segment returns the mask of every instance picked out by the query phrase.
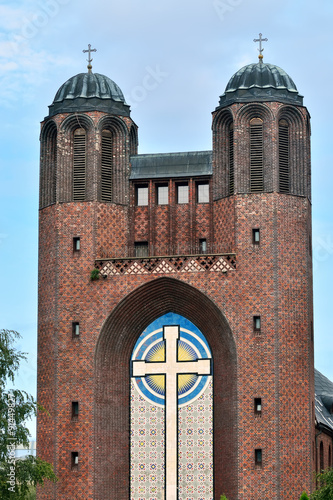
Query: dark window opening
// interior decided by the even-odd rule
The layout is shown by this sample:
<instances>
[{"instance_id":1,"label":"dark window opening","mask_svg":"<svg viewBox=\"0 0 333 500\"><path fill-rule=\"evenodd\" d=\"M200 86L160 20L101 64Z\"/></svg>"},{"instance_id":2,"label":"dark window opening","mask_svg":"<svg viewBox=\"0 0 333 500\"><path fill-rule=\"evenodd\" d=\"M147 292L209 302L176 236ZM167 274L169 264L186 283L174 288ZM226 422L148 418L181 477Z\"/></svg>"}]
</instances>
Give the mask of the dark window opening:
<instances>
[{"instance_id":1,"label":"dark window opening","mask_svg":"<svg viewBox=\"0 0 333 500\"><path fill-rule=\"evenodd\" d=\"M77 401L73 401L72 404L72 419L75 418L77 418L79 414L79 403Z\"/></svg>"},{"instance_id":2,"label":"dark window opening","mask_svg":"<svg viewBox=\"0 0 333 500\"><path fill-rule=\"evenodd\" d=\"M287 120L280 120L279 125L279 191L282 193L290 193L290 185L289 162L289 128Z\"/></svg>"},{"instance_id":3,"label":"dark window opening","mask_svg":"<svg viewBox=\"0 0 333 500\"><path fill-rule=\"evenodd\" d=\"M262 449L255 449L255 464L259 466L263 465L262 464Z\"/></svg>"},{"instance_id":4,"label":"dark window opening","mask_svg":"<svg viewBox=\"0 0 333 500\"><path fill-rule=\"evenodd\" d=\"M263 192L263 121L259 118L253 118L250 122L250 192Z\"/></svg>"},{"instance_id":5,"label":"dark window opening","mask_svg":"<svg viewBox=\"0 0 333 500\"><path fill-rule=\"evenodd\" d=\"M262 410L262 405L261 398L255 398L254 401L254 410L255 414L261 414Z\"/></svg>"},{"instance_id":6,"label":"dark window opening","mask_svg":"<svg viewBox=\"0 0 333 500\"><path fill-rule=\"evenodd\" d=\"M71 466L72 468L76 468L78 467L79 459L79 453L77 452L72 452L71 455Z\"/></svg>"},{"instance_id":7,"label":"dark window opening","mask_svg":"<svg viewBox=\"0 0 333 500\"><path fill-rule=\"evenodd\" d=\"M230 124L229 131L229 195L235 194L234 193L234 129L233 124Z\"/></svg>"},{"instance_id":8,"label":"dark window opening","mask_svg":"<svg viewBox=\"0 0 333 500\"><path fill-rule=\"evenodd\" d=\"M113 158L112 143L112 133L108 130L102 130L102 146L101 169L101 202L112 202L112 162Z\"/></svg>"},{"instance_id":9,"label":"dark window opening","mask_svg":"<svg viewBox=\"0 0 333 500\"><path fill-rule=\"evenodd\" d=\"M73 338L79 337L80 333L80 327L79 322L72 322L72 334Z\"/></svg>"},{"instance_id":10,"label":"dark window opening","mask_svg":"<svg viewBox=\"0 0 333 500\"><path fill-rule=\"evenodd\" d=\"M85 188L86 166L86 134L84 128L79 128L74 131L73 145L73 201L81 201L85 200Z\"/></svg>"},{"instance_id":11,"label":"dark window opening","mask_svg":"<svg viewBox=\"0 0 333 500\"><path fill-rule=\"evenodd\" d=\"M199 239L199 249L200 253L206 253L207 251L207 240L205 239Z\"/></svg>"},{"instance_id":12,"label":"dark window opening","mask_svg":"<svg viewBox=\"0 0 333 500\"><path fill-rule=\"evenodd\" d=\"M253 328L255 332L260 332L261 330L261 317L259 316L253 316Z\"/></svg>"},{"instance_id":13,"label":"dark window opening","mask_svg":"<svg viewBox=\"0 0 333 500\"><path fill-rule=\"evenodd\" d=\"M160 205L166 205L169 203L168 194L169 192L168 185L157 185L156 190L157 188L157 204Z\"/></svg>"},{"instance_id":14,"label":"dark window opening","mask_svg":"<svg viewBox=\"0 0 333 500\"><path fill-rule=\"evenodd\" d=\"M187 183L179 183L181 184L177 184L177 203L180 204L187 204L189 201L189 187Z\"/></svg>"},{"instance_id":15,"label":"dark window opening","mask_svg":"<svg viewBox=\"0 0 333 500\"><path fill-rule=\"evenodd\" d=\"M259 245L260 241L260 229L256 228L252 229L252 240L253 244Z\"/></svg>"},{"instance_id":16,"label":"dark window opening","mask_svg":"<svg viewBox=\"0 0 333 500\"><path fill-rule=\"evenodd\" d=\"M76 252L80 251L80 237L74 237L73 240L73 251Z\"/></svg>"},{"instance_id":17,"label":"dark window opening","mask_svg":"<svg viewBox=\"0 0 333 500\"><path fill-rule=\"evenodd\" d=\"M139 206L147 206L148 204L148 186L137 186L136 189L136 205Z\"/></svg>"},{"instance_id":18,"label":"dark window opening","mask_svg":"<svg viewBox=\"0 0 333 500\"><path fill-rule=\"evenodd\" d=\"M148 257L148 242L135 242L134 247L135 245L135 257Z\"/></svg>"}]
</instances>

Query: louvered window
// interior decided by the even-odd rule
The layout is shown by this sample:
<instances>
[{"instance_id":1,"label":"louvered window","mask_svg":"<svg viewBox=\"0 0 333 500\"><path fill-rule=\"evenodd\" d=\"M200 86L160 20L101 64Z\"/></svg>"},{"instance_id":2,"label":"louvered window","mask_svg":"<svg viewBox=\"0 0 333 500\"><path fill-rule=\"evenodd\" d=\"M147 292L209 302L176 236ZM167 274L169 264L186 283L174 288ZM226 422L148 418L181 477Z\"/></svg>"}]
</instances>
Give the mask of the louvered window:
<instances>
[{"instance_id":1,"label":"louvered window","mask_svg":"<svg viewBox=\"0 0 333 500\"><path fill-rule=\"evenodd\" d=\"M290 183L289 166L289 129L288 124L286 120L280 120L279 125L279 192L286 193L290 192L290 188L289 181Z\"/></svg>"},{"instance_id":2,"label":"louvered window","mask_svg":"<svg viewBox=\"0 0 333 500\"><path fill-rule=\"evenodd\" d=\"M85 198L85 184L86 156L86 137L85 130L81 128L75 130L74 135L74 141L73 164L73 201L83 201Z\"/></svg>"},{"instance_id":3,"label":"louvered window","mask_svg":"<svg viewBox=\"0 0 333 500\"><path fill-rule=\"evenodd\" d=\"M112 133L107 130L102 130L102 150L101 173L101 200L104 202L111 202L112 200L112 144Z\"/></svg>"},{"instance_id":4,"label":"louvered window","mask_svg":"<svg viewBox=\"0 0 333 500\"><path fill-rule=\"evenodd\" d=\"M229 193L230 195L234 194L234 148L233 144L234 138L234 133L233 124L231 124L229 128Z\"/></svg>"},{"instance_id":5,"label":"louvered window","mask_svg":"<svg viewBox=\"0 0 333 500\"><path fill-rule=\"evenodd\" d=\"M251 192L259 192L263 191L263 129L262 120L258 118L253 118L250 123L250 188Z\"/></svg>"}]
</instances>

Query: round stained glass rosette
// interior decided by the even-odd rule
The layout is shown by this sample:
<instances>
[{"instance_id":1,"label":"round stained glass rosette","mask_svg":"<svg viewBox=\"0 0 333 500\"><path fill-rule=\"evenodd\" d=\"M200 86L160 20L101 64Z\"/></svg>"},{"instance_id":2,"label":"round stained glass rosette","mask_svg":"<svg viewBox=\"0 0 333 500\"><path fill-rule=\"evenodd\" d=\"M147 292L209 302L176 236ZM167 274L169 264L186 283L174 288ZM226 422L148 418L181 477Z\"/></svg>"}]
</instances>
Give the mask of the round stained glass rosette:
<instances>
[{"instance_id":1,"label":"round stained glass rosette","mask_svg":"<svg viewBox=\"0 0 333 500\"><path fill-rule=\"evenodd\" d=\"M211 354L210 349L206 340L199 330L193 332L180 326L177 350L177 359L179 362L184 361L194 361L200 359L211 359ZM131 361L143 360L147 362L161 362L165 361L165 342L163 338L163 327L151 332L143 332L140 336L133 351ZM191 374L178 374L178 406L183 406L192 402L200 396L208 385L211 376ZM161 375L147 375L144 377L136 377L132 378L134 385L142 397L152 404L160 406L164 406L165 402L165 377L162 373Z\"/></svg>"}]
</instances>

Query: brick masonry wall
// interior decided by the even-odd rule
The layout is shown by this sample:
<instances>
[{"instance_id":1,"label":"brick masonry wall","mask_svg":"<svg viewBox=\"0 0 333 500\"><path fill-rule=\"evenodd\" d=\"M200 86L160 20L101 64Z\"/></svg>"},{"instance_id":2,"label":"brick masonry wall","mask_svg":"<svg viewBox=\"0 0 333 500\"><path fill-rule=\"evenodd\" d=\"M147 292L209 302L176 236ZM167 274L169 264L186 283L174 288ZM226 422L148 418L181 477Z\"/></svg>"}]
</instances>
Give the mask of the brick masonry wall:
<instances>
[{"instance_id":1,"label":"brick masonry wall","mask_svg":"<svg viewBox=\"0 0 333 500\"><path fill-rule=\"evenodd\" d=\"M311 445L313 436L311 410L313 389L309 375L314 366L308 309L311 289L308 273L308 222L311 207L306 199L276 194L236 195L232 201L219 201L229 208L226 220L231 221L230 208L234 205L235 249L237 256L237 270L225 274L204 272L176 274L174 279L148 275L124 275L91 282L89 277L99 250L107 240L124 242L125 223L116 224L118 219L125 221L125 209L92 202L54 205L41 212L40 279L39 401L50 411L50 417L40 417L38 421L38 453L51 459L52 454L60 482L39 492L39 498L128 499L129 451L129 357L138 334L156 317L170 310L186 316L202 330L211 345L214 357L215 471L215 495L226 494L230 500L252 498L256 500L288 498L296 499L304 488L309 491L312 468ZM80 414L77 422L71 419L71 401L80 401ZM211 224L203 206L198 212L198 219L205 229ZM259 335L253 331L253 315L261 315L262 331ZM259 418L253 411L255 397L262 397L263 411ZM252 227L260 227L261 241L259 246L252 244ZM263 449L263 463L261 467L254 464L254 448ZM72 338L71 321L80 321L80 338ZM79 451L79 466L71 470L71 451ZM73 252L73 236L81 236L81 252ZM221 209L214 209L218 219L213 225L217 228L223 213ZM155 231L165 228L155 217ZM51 453L49 444L53 439L57 445ZM57 228L46 237L48 226ZM50 321L47 329L42 326ZM46 376L50 382L44 385Z\"/></svg>"}]
</instances>

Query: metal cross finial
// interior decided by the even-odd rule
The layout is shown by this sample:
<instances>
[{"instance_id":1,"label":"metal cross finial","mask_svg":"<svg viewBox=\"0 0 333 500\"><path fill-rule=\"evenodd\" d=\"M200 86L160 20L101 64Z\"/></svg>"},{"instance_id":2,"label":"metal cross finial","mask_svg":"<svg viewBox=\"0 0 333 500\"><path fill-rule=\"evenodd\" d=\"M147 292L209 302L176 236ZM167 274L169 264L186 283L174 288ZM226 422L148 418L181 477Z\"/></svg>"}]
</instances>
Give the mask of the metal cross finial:
<instances>
[{"instance_id":1,"label":"metal cross finial","mask_svg":"<svg viewBox=\"0 0 333 500\"><path fill-rule=\"evenodd\" d=\"M83 53L88 53L88 57L87 62L88 60L88 67L87 65L88 71L89 72L91 72L92 67L91 62L94 60L91 57L91 52L95 52L98 50L94 49L91 49L91 44L88 44L88 50L83 50Z\"/></svg>"},{"instance_id":2,"label":"metal cross finial","mask_svg":"<svg viewBox=\"0 0 333 500\"><path fill-rule=\"evenodd\" d=\"M266 38L263 39L262 37L262 33L259 33L259 39L254 39L253 41L255 42L259 42L259 50L258 48L259 54L259 58L260 62L262 61L263 57L262 53L264 49L262 46L262 42L265 41L265 42L269 40Z\"/></svg>"}]
</instances>

